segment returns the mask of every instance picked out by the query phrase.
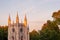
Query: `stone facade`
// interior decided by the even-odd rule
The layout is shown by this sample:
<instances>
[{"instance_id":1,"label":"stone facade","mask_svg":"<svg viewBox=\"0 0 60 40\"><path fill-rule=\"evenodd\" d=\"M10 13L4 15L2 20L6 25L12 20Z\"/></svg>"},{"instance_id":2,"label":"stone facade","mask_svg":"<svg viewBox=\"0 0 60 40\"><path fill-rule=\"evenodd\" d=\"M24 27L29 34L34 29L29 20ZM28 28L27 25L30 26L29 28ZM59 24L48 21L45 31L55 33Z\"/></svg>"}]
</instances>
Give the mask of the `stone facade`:
<instances>
[{"instance_id":1,"label":"stone facade","mask_svg":"<svg viewBox=\"0 0 60 40\"><path fill-rule=\"evenodd\" d=\"M11 19L9 14L8 21L8 40L29 40L29 26L27 24L27 19L25 14L24 23L19 23L19 18L17 13L16 19L16 23L12 22L14 23L11 23Z\"/></svg>"}]
</instances>

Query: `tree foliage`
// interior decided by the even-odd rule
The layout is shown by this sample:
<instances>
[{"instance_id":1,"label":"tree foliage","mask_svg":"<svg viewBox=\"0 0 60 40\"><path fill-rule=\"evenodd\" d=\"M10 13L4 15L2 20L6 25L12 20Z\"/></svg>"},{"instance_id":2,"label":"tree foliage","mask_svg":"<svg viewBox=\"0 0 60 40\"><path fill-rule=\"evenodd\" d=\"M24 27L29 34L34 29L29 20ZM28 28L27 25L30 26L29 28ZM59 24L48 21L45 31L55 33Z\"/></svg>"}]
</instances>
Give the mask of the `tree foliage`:
<instances>
[{"instance_id":1,"label":"tree foliage","mask_svg":"<svg viewBox=\"0 0 60 40\"><path fill-rule=\"evenodd\" d=\"M53 12L53 13L52 17L54 18L53 22L54 21L58 24L60 24L60 10L56 11L58 12Z\"/></svg>"},{"instance_id":2,"label":"tree foliage","mask_svg":"<svg viewBox=\"0 0 60 40\"><path fill-rule=\"evenodd\" d=\"M33 30L34 31L30 32L30 40L39 40L39 33L37 31Z\"/></svg>"},{"instance_id":3,"label":"tree foliage","mask_svg":"<svg viewBox=\"0 0 60 40\"><path fill-rule=\"evenodd\" d=\"M0 26L0 40L9 40L7 39L8 35L8 27L6 26Z\"/></svg>"},{"instance_id":4,"label":"tree foliage","mask_svg":"<svg viewBox=\"0 0 60 40\"><path fill-rule=\"evenodd\" d=\"M55 22L48 20L46 24L44 24L41 31L40 32L40 40L59 40L60 36L59 38L59 34L60 34L58 26Z\"/></svg>"}]
</instances>

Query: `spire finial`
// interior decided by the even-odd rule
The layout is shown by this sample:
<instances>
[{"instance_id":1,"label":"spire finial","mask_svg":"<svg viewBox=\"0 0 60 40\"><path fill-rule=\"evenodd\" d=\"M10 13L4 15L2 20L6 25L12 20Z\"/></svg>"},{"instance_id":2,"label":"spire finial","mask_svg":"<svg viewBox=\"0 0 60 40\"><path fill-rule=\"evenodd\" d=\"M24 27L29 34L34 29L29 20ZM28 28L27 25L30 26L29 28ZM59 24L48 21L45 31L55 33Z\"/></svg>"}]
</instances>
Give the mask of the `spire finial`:
<instances>
[{"instance_id":1,"label":"spire finial","mask_svg":"<svg viewBox=\"0 0 60 40\"><path fill-rule=\"evenodd\" d=\"M26 15L25 13L24 21L24 25L27 26L27 20Z\"/></svg>"},{"instance_id":2,"label":"spire finial","mask_svg":"<svg viewBox=\"0 0 60 40\"><path fill-rule=\"evenodd\" d=\"M16 22L17 23L19 23L19 18L18 13L17 11Z\"/></svg>"},{"instance_id":3,"label":"spire finial","mask_svg":"<svg viewBox=\"0 0 60 40\"><path fill-rule=\"evenodd\" d=\"M11 24L11 20L10 15L9 13L8 20L8 25Z\"/></svg>"}]
</instances>

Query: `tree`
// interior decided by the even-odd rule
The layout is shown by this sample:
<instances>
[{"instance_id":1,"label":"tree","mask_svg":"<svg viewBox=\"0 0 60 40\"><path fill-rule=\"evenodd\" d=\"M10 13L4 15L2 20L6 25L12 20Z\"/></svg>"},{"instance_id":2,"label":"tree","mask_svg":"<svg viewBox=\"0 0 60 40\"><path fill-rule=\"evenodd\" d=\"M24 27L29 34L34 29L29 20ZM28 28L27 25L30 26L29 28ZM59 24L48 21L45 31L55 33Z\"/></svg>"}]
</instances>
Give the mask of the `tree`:
<instances>
[{"instance_id":1,"label":"tree","mask_svg":"<svg viewBox=\"0 0 60 40\"><path fill-rule=\"evenodd\" d=\"M59 12L53 12L53 13L52 17L54 18L53 22L54 21L58 24L60 24L60 10L57 11Z\"/></svg>"},{"instance_id":2,"label":"tree","mask_svg":"<svg viewBox=\"0 0 60 40\"><path fill-rule=\"evenodd\" d=\"M57 24L53 21L48 20L46 24L44 24L41 31L40 32L40 40L59 40L59 29Z\"/></svg>"},{"instance_id":3,"label":"tree","mask_svg":"<svg viewBox=\"0 0 60 40\"><path fill-rule=\"evenodd\" d=\"M30 32L30 40L39 40L39 33L37 31L33 30L34 31Z\"/></svg>"},{"instance_id":4,"label":"tree","mask_svg":"<svg viewBox=\"0 0 60 40\"><path fill-rule=\"evenodd\" d=\"M0 28L0 40L4 40L4 31L2 25Z\"/></svg>"},{"instance_id":5,"label":"tree","mask_svg":"<svg viewBox=\"0 0 60 40\"><path fill-rule=\"evenodd\" d=\"M4 40L8 40L8 26L5 26L4 29Z\"/></svg>"},{"instance_id":6,"label":"tree","mask_svg":"<svg viewBox=\"0 0 60 40\"><path fill-rule=\"evenodd\" d=\"M8 35L8 26L0 26L0 40L9 40L7 39Z\"/></svg>"}]
</instances>

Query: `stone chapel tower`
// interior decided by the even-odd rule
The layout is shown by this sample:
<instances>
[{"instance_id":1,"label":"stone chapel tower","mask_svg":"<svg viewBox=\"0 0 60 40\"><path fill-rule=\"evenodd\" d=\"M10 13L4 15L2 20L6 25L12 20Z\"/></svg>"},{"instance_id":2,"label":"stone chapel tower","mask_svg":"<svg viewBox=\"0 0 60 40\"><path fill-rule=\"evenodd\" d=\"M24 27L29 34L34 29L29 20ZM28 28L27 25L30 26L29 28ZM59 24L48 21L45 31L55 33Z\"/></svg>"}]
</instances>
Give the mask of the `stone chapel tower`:
<instances>
[{"instance_id":1,"label":"stone chapel tower","mask_svg":"<svg viewBox=\"0 0 60 40\"><path fill-rule=\"evenodd\" d=\"M27 25L27 21L26 14L24 18L24 23L19 23L19 19L18 12L16 18L16 23L12 22L14 23L11 23L11 19L9 14L8 21L8 40L29 40L29 26Z\"/></svg>"}]
</instances>

